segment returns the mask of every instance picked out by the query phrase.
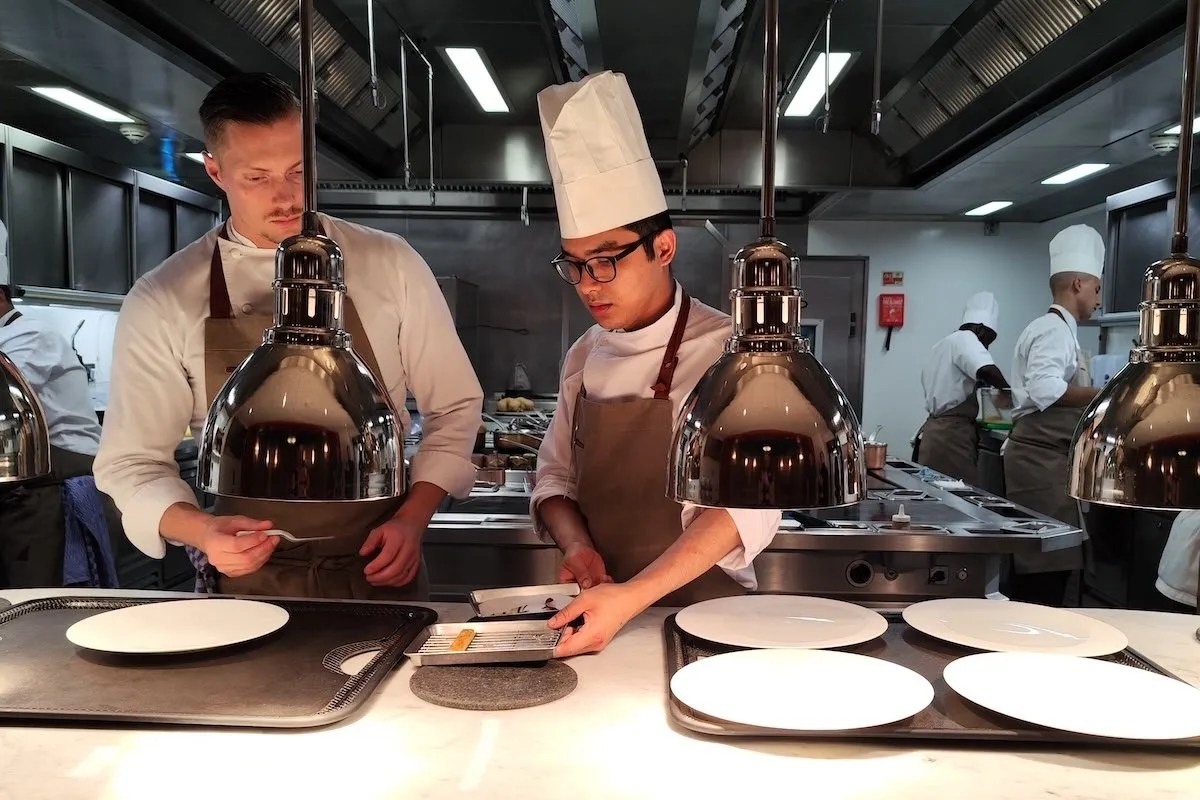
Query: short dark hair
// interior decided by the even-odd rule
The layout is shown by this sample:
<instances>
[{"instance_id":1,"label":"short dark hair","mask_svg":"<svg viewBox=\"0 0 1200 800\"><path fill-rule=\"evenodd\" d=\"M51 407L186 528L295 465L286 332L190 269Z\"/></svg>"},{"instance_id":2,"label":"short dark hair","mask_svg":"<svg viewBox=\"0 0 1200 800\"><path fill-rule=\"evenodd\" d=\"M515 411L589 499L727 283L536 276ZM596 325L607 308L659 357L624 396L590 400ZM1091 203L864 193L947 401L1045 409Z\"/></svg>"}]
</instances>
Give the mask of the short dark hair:
<instances>
[{"instance_id":1,"label":"short dark hair","mask_svg":"<svg viewBox=\"0 0 1200 800\"><path fill-rule=\"evenodd\" d=\"M200 106L199 113L203 128L206 147L211 153L218 143L226 125L231 122L262 125L273 124L300 110L300 100L289 84L269 73L240 73L224 79L211 89Z\"/></svg>"},{"instance_id":2,"label":"short dark hair","mask_svg":"<svg viewBox=\"0 0 1200 800\"><path fill-rule=\"evenodd\" d=\"M673 224L668 210L623 226L624 229L629 230L638 235L639 239L646 238L643 247L648 257L653 258L655 254L653 237L664 231L673 230Z\"/></svg>"}]
</instances>

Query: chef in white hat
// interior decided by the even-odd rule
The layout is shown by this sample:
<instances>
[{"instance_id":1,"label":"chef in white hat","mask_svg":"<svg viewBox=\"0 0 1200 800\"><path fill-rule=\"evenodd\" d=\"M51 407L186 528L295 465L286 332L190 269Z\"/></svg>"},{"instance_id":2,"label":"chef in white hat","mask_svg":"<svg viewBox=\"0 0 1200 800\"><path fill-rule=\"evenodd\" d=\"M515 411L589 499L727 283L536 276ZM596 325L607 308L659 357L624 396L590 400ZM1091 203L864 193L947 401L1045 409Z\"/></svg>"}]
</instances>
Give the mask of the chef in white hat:
<instances>
[{"instance_id":1,"label":"chef in white hat","mask_svg":"<svg viewBox=\"0 0 1200 800\"><path fill-rule=\"evenodd\" d=\"M626 77L608 71L541 91L538 101L560 224L562 251L552 262L560 277L572 286L596 322L569 350L562 369L557 412L541 446L531 507L538 529L555 541L564 553L560 579L577 581L585 592L549 622L556 629L582 616L583 626L565 633L557 653L562 656L602 649L626 622L653 604L680 605L753 591L757 586L752 561L776 533L781 516L778 511L707 509L682 505L666 497L668 453L679 408L702 375L721 355L731 324L728 316L690 297L671 272L677 244L663 191Z\"/></svg>"},{"instance_id":2,"label":"chef in white hat","mask_svg":"<svg viewBox=\"0 0 1200 800\"><path fill-rule=\"evenodd\" d=\"M1090 359L1078 344L1078 322L1089 319L1101 304L1101 281L1105 252L1104 240L1094 228L1076 224L1058 233L1050 243L1050 286L1054 299L1049 311L1029 324L1018 339L1011 374L1015 399L1014 424L1004 450L1005 494L1015 503L1076 527L1082 525L1077 502L1067 494L1070 446L1083 411L1096 395L1089 374ZM1061 606L1071 572L1082 567L1082 547L1016 558L1007 593L1015 599Z\"/></svg>"},{"instance_id":3,"label":"chef in white hat","mask_svg":"<svg viewBox=\"0 0 1200 800\"><path fill-rule=\"evenodd\" d=\"M1007 390L1009 385L987 350L997 337L999 307L992 292L978 292L968 300L960 328L934 345L922 371L921 380L928 417L919 432L915 460L943 474L960 479L970 485L977 485L978 428L976 422L979 410L976 387L981 384Z\"/></svg>"}]
</instances>

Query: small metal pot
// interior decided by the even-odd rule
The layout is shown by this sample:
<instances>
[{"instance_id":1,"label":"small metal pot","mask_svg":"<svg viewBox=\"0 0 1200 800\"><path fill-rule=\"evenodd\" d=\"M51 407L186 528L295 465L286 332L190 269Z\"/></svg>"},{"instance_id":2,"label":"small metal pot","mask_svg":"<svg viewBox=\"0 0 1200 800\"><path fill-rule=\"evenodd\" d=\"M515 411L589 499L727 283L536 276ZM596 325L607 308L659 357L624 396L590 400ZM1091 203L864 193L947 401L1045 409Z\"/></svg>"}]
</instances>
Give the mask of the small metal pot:
<instances>
[{"instance_id":1,"label":"small metal pot","mask_svg":"<svg viewBox=\"0 0 1200 800\"><path fill-rule=\"evenodd\" d=\"M864 445L864 453L866 468L869 470L880 470L886 468L887 450L887 444L884 442L866 442Z\"/></svg>"}]
</instances>

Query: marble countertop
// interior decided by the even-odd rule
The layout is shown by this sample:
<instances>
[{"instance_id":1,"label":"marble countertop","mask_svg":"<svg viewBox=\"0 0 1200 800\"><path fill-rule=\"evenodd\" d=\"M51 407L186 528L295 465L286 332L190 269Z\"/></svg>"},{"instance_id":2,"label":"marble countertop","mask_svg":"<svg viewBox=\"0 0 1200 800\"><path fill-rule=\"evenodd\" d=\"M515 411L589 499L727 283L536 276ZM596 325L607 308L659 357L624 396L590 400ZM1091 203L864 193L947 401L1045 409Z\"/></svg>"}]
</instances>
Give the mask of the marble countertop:
<instances>
[{"instance_id":1,"label":"marble countertop","mask_svg":"<svg viewBox=\"0 0 1200 800\"><path fill-rule=\"evenodd\" d=\"M870 744L735 740L708 738L675 728L667 717L660 627L669 610L655 609L634 620L603 654L570 660L580 677L577 691L560 701L538 708L492 713L451 710L426 704L408 691L412 664L404 664L380 687L361 714L338 725L307 731L171 728L52 727L28 724L0 726L0 800L191 798L352 798L358 800L425 797L536 798L617 798L802 796L827 800L861 800L865 798L1114 798L1192 799L1200 796L1200 755L1139 753L1104 750L989 750L981 747L915 748ZM1199 620L1193 616L1129 611L1087 610L1127 632L1132 647L1200 686L1200 644L1192 637ZM446 622L467 619L470 609L461 605L431 604ZM48 593L0 590L0 595L16 603Z\"/></svg>"}]
</instances>

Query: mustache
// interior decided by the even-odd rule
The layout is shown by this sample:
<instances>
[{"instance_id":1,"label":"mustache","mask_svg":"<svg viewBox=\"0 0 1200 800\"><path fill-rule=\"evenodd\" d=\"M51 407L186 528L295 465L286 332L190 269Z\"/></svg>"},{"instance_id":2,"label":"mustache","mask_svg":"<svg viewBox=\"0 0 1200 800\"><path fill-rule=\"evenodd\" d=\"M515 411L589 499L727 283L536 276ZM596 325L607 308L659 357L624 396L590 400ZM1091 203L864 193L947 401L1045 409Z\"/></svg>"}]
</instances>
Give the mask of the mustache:
<instances>
[{"instance_id":1,"label":"mustache","mask_svg":"<svg viewBox=\"0 0 1200 800\"><path fill-rule=\"evenodd\" d=\"M303 212L303 207L295 207L285 210L278 210L273 212L269 215L268 220L274 222L288 220L301 215Z\"/></svg>"}]
</instances>

